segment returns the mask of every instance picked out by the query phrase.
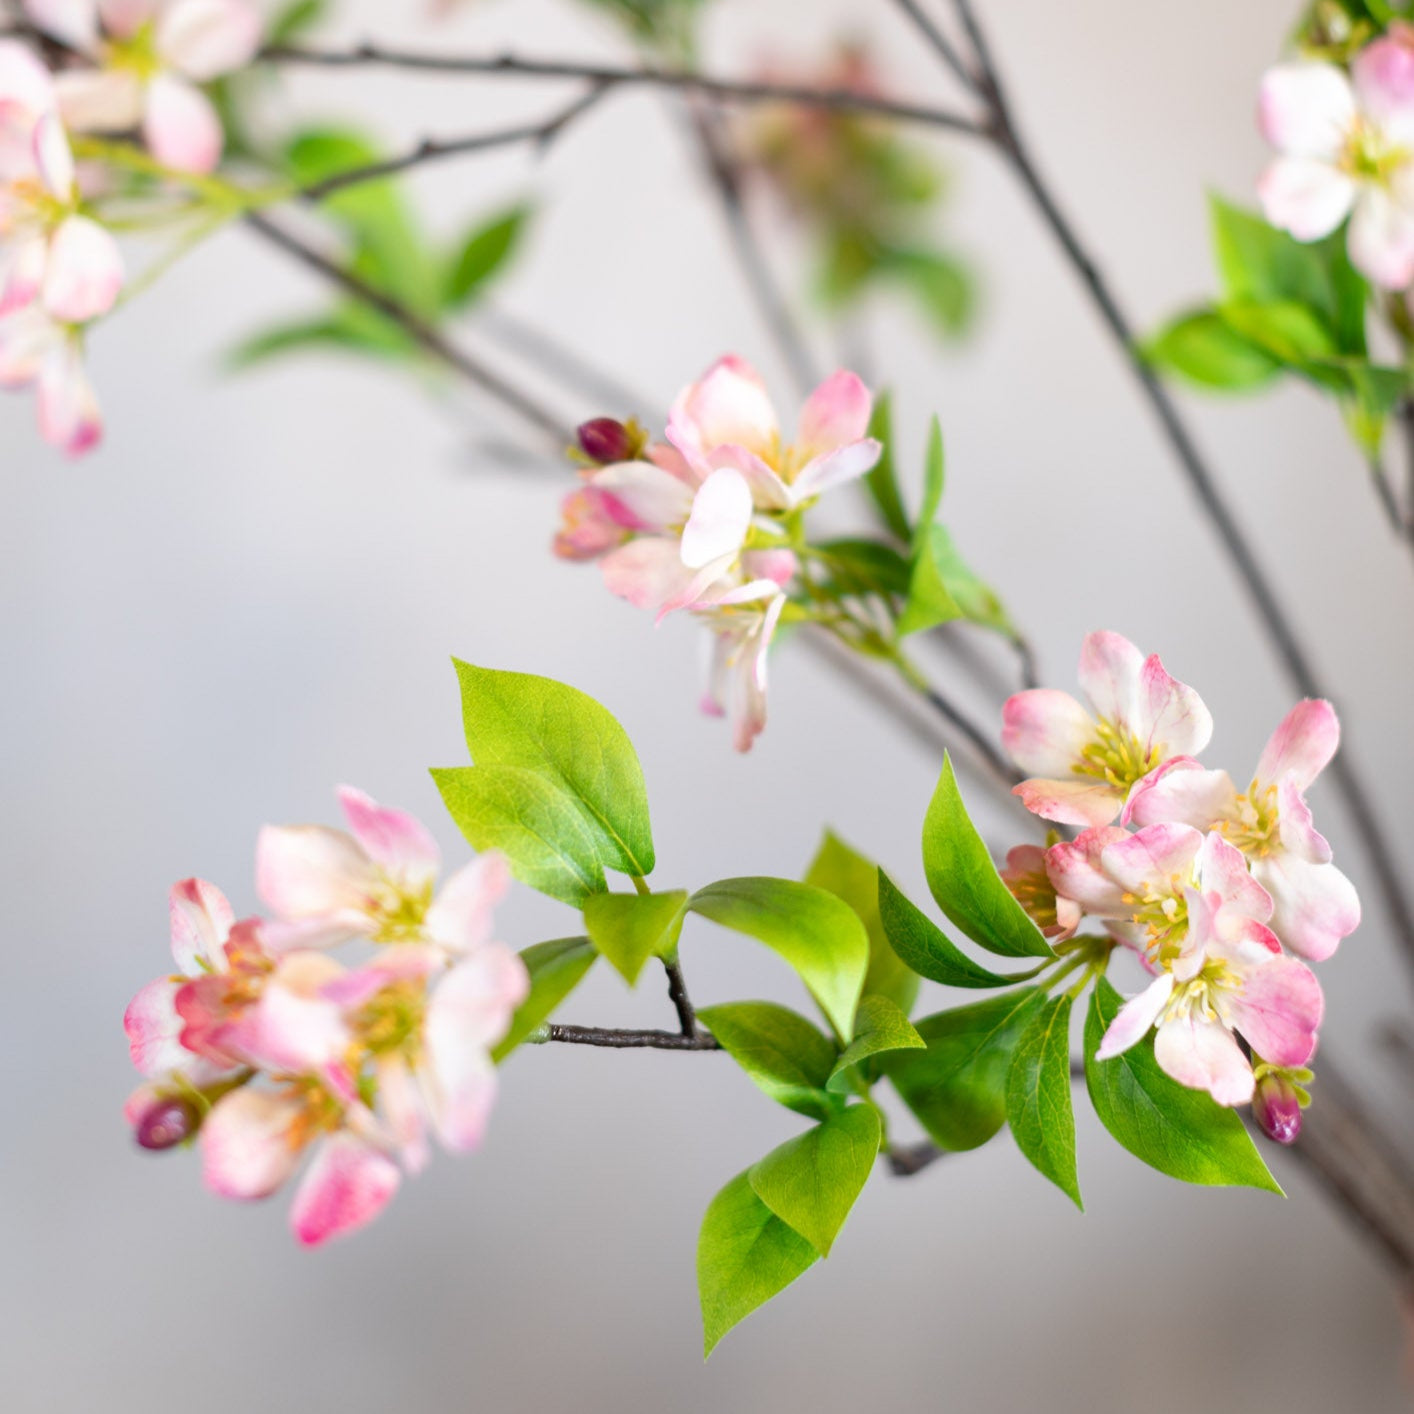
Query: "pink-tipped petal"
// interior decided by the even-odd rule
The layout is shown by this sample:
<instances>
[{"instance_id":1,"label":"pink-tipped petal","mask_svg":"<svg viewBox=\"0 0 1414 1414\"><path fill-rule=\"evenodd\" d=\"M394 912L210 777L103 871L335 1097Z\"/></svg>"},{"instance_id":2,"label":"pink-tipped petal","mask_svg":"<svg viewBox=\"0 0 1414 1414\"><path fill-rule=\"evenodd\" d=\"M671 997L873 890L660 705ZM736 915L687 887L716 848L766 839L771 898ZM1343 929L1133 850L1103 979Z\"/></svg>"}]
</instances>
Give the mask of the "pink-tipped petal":
<instances>
[{"instance_id":1,"label":"pink-tipped petal","mask_svg":"<svg viewBox=\"0 0 1414 1414\"><path fill-rule=\"evenodd\" d=\"M253 59L260 45L262 26L260 14L247 0L172 0L158 18L155 37L157 51L168 64L188 78L198 82L206 82L245 66Z\"/></svg>"},{"instance_id":2,"label":"pink-tipped petal","mask_svg":"<svg viewBox=\"0 0 1414 1414\"><path fill-rule=\"evenodd\" d=\"M352 1039L339 1004L323 994L326 987L345 972L341 965L321 952L297 951L286 955L262 992L258 1003L243 1015L230 1041L250 1060L273 1072L301 1074L319 1073L335 1063L348 1049Z\"/></svg>"},{"instance_id":3,"label":"pink-tipped petal","mask_svg":"<svg viewBox=\"0 0 1414 1414\"><path fill-rule=\"evenodd\" d=\"M1258 179L1257 193L1266 221L1301 241L1317 241L1334 231L1351 211L1359 189L1352 178L1324 161L1299 157L1281 157L1269 164Z\"/></svg>"},{"instance_id":4,"label":"pink-tipped petal","mask_svg":"<svg viewBox=\"0 0 1414 1414\"><path fill-rule=\"evenodd\" d=\"M627 528L652 533L677 530L684 524L693 507L693 486L649 460L611 464L592 475L589 486L607 498L606 509Z\"/></svg>"},{"instance_id":5,"label":"pink-tipped petal","mask_svg":"<svg viewBox=\"0 0 1414 1414\"><path fill-rule=\"evenodd\" d=\"M301 1154L297 1128L303 1109L298 1101L285 1095L244 1087L231 1092L217 1102L203 1124L200 1135L204 1183L219 1196L252 1201L270 1196L292 1175Z\"/></svg>"},{"instance_id":6,"label":"pink-tipped petal","mask_svg":"<svg viewBox=\"0 0 1414 1414\"><path fill-rule=\"evenodd\" d=\"M748 551L741 556L743 573L751 580L768 580L780 587L786 586L799 570L799 562L795 553L787 549L774 548Z\"/></svg>"},{"instance_id":7,"label":"pink-tipped petal","mask_svg":"<svg viewBox=\"0 0 1414 1414\"><path fill-rule=\"evenodd\" d=\"M146 108L142 129L147 146L159 162L180 171L207 173L217 166L223 149L224 135L219 116L208 98L185 80L164 72L156 76L148 86Z\"/></svg>"},{"instance_id":8,"label":"pink-tipped petal","mask_svg":"<svg viewBox=\"0 0 1414 1414\"><path fill-rule=\"evenodd\" d=\"M1144 1038L1162 1013L1173 992L1174 978L1172 974L1166 973L1155 978L1145 990L1127 1002L1116 1015L1104 1035L1096 1054L1096 1060L1104 1061L1123 1053Z\"/></svg>"},{"instance_id":9,"label":"pink-tipped petal","mask_svg":"<svg viewBox=\"0 0 1414 1414\"><path fill-rule=\"evenodd\" d=\"M351 832L365 853L390 877L413 891L431 884L440 868L440 851L424 825L407 812L380 806L368 794L349 786L340 786L337 795Z\"/></svg>"},{"instance_id":10,"label":"pink-tipped petal","mask_svg":"<svg viewBox=\"0 0 1414 1414\"><path fill-rule=\"evenodd\" d=\"M426 916L426 931L434 941L453 952L466 953L490 942L493 928L493 912L505 897L511 885L511 875L506 857L497 851L488 851L453 873L439 891Z\"/></svg>"},{"instance_id":11,"label":"pink-tipped petal","mask_svg":"<svg viewBox=\"0 0 1414 1414\"><path fill-rule=\"evenodd\" d=\"M1186 825L1161 824L1146 827L1132 835L1107 845L1101 855L1100 866L1109 877L1124 890L1142 895L1150 885L1161 884L1168 890L1176 879L1184 884L1191 876L1205 838L1202 833Z\"/></svg>"},{"instance_id":12,"label":"pink-tipped petal","mask_svg":"<svg viewBox=\"0 0 1414 1414\"><path fill-rule=\"evenodd\" d=\"M380 1057L377 1066L377 1088L379 1108L404 1169L409 1175L421 1172L430 1160L421 1092L413 1073L401 1054L393 1053Z\"/></svg>"},{"instance_id":13,"label":"pink-tipped petal","mask_svg":"<svg viewBox=\"0 0 1414 1414\"><path fill-rule=\"evenodd\" d=\"M779 423L761 377L750 364L738 357L728 355L712 366L700 381L681 392L669 416L667 438L690 462L705 472L705 459L714 449L727 445L739 446L763 458L772 454L779 441Z\"/></svg>"},{"instance_id":14,"label":"pink-tipped petal","mask_svg":"<svg viewBox=\"0 0 1414 1414\"><path fill-rule=\"evenodd\" d=\"M145 25L157 18L163 0L96 0L98 12L105 32L111 38L130 39Z\"/></svg>"},{"instance_id":15,"label":"pink-tipped petal","mask_svg":"<svg viewBox=\"0 0 1414 1414\"><path fill-rule=\"evenodd\" d=\"M1362 113L1379 128L1388 142L1407 146L1414 137L1414 47L1391 36L1368 45L1357 54L1351 66L1352 84Z\"/></svg>"},{"instance_id":16,"label":"pink-tipped petal","mask_svg":"<svg viewBox=\"0 0 1414 1414\"><path fill-rule=\"evenodd\" d=\"M1093 781L1038 778L1025 781L1013 788L1013 793L1021 799L1026 809L1046 820L1084 828L1107 825L1120 813L1123 797L1118 791L1106 784Z\"/></svg>"},{"instance_id":17,"label":"pink-tipped petal","mask_svg":"<svg viewBox=\"0 0 1414 1414\"><path fill-rule=\"evenodd\" d=\"M610 552L600 563L605 586L613 593L641 609L660 610L665 604L688 601L687 597L697 578L693 571L683 564L678 540L650 536L637 539Z\"/></svg>"},{"instance_id":18,"label":"pink-tipped petal","mask_svg":"<svg viewBox=\"0 0 1414 1414\"><path fill-rule=\"evenodd\" d=\"M883 450L881 443L871 438L864 438L817 457L804 466L790 485L793 501L798 504L865 475L876 465Z\"/></svg>"},{"instance_id":19,"label":"pink-tipped petal","mask_svg":"<svg viewBox=\"0 0 1414 1414\"><path fill-rule=\"evenodd\" d=\"M1205 769L1188 757L1175 757L1134 786L1126 806L1126 822L1138 828L1153 824L1182 823L1204 831L1231 817L1237 809L1238 793L1226 771Z\"/></svg>"},{"instance_id":20,"label":"pink-tipped petal","mask_svg":"<svg viewBox=\"0 0 1414 1414\"><path fill-rule=\"evenodd\" d=\"M1221 994L1220 1010L1225 1020L1241 1034L1262 1058L1276 1065L1288 1067L1305 1065L1315 1051L1318 1030L1323 1016L1324 1000L1318 980L1306 965L1293 958L1277 955L1246 973L1241 989Z\"/></svg>"},{"instance_id":21,"label":"pink-tipped petal","mask_svg":"<svg viewBox=\"0 0 1414 1414\"><path fill-rule=\"evenodd\" d=\"M1264 75L1259 93L1258 122L1263 135L1270 144L1288 156L1333 160L1338 157L1357 116L1355 96L1345 74L1335 65L1324 63L1298 63L1275 66Z\"/></svg>"},{"instance_id":22,"label":"pink-tipped petal","mask_svg":"<svg viewBox=\"0 0 1414 1414\"><path fill-rule=\"evenodd\" d=\"M1215 892L1221 900L1223 907L1243 917L1265 923L1271 918L1273 903L1271 896L1249 872L1247 861L1241 852L1214 830L1205 836L1198 857L1198 870L1201 887L1205 893Z\"/></svg>"},{"instance_id":23,"label":"pink-tipped petal","mask_svg":"<svg viewBox=\"0 0 1414 1414\"><path fill-rule=\"evenodd\" d=\"M223 946L235 921L234 911L222 891L205 880L190 878L174 884L169 894L169 909L172 952L179 971L191 976L204 967L220 969L224 966Z\"/></svg>"},{"instance_id":24,"label":"pink-tipped petal","mask_svg":"<svg viewBox=\"0 0 1414 1414\"><path fill-rule=\"evenodd\" d=\"M48 243L41 232L26 236L11 236L0 249L0 316L9 315L26 307L36 299L43 287L48 260Z\"/></svg>"},{"instance_id":25,"label":"pink-tipped petal","mask_svg":"<svg viewBox=\"0 0 1414 1414\"><path fill-rule=\"evenodd\" d=\"M1057 894L1076 903L1087 913L1102 917L1126 917L1133 907L1124 899L1124 890L1101 869L1101 861L1107 846L1127 838L1125 831L1103 824L1086 830L1073 841L1059 843L1045 853L1045 865L1049 879Z\"/></svg>"},{"instance_id":26,"label":"pink-tipped petal","mask_svg":"<svg viewBox=\"0 0 1414 1414\"><path fill-rule=\"evenodd\" d=\"M1291 709L1276 729L1264 748L1255 773L1255 780L1263 787L1277 783L1285 776L1293 776L1300 791L1307 790L1334 756L1339 744L1340 730L1337 716L1330 702L1318 699L1305 699Z\"/></svg>"},{"instance_id":27,"label":"pink-tipped petal","mask_svg":"<svg viewBox=\"0 0 1414 1414\"><path fill-rule=\"evenodd\" d=\"M1097 716L1113 724L1133 728L1140 716L1141 682L1145 661L1137 647L1119 633L1098 630L1087 635L1083 642L1078 671L1078 679L1083 693Z\"/></svg>"},{"instance_id":28,"label":"pink-tipped petal","mask_svg":"<svg viewBox=\"0 0 1414 1414\"><path fill-rule=\"evenodd\" d=\"M708 476L693 499L691 514L683 531L680 551L683 564L697 571L718 558L738 556L750 527L753 510L752 494L744 477L733 468L721 468Z\"/></svg>"},{"instance_id":29,"label":"pink-tipped petal","mask_svg":"<svg viewBox=\"0 0 1414 1414\"><path fill-rule=\"evenodd\" d=\"M1270 925L1290 951L1311 961L1323 961L1335 952L1341 940L1355 931L1361 922L1361 903L1352 882L1334 864L1312 864L1290 853L1278 852L1254 863L1254 872L1275 901Z\"/></svg>"},{"instance_id":30,"label":"pink-tipped petal","mask_svg":"<svg viewBox=\"0 0 1414 1414\"><path fill-rule=\"evenodd\" d=\"M352 1134L335 1134L323 1141L297 1189L290 1209L290 1224L299 1243L310 1248L365 1226L382 1212L399 1187L401 1176L395 1163L388 1156Z\"/></svg>"},{"instance_id":31,"label":"pink-tipped petal","mask_svg":"<svg viewBox=\"0 0 1414 1414\"><path fill-rule=\"evenodd\" d=\"M26 15L42 31L65 44L85 53L96 51L98 43L98 15L95 0L23 0Z\"/></svg>"},{"instance_id":32,"label":"pink-tipped petal","mask_svg":"<svg viewBox=\"0 0 1414 1414\"><path fill-rule=\"evenodd\" d=\"M55 107L57 101L50 72L32 49L18 40L4 39L0 41L0 110L7 121L24 115L31 121Z\"/></svg>"},{"instance_id":33,"label":"pink-tipped petal","mask_svg":"<svg viewBox=\"0 0 1414 1414\"><path fill-rule=\"evenodd\" d=\"M516 1008L525 1000L529 990L529 977L524 963L513 950L501 943L487 943L474 950L448 970L434 988L427 1010L427 1043L434 1060L434 1069L440 1069L439 1057L452 1053L464 1045L485 1051L503 1038Z\"/></svg>"},{"instance_id":34,"label":"pink-tipped petal","mask_svg":"<svg viewBox=\"0 0 1414 1414\"><path fill-rule=\"evenodd\" d=\"M56 347L63 338L63 333L37 304L30 304L0 319L0 386L13 388L26 386L35 381Z\"/></svg>"},{"instance_id":35,"label":"pink-tipped petal","mask_svg":"<svg viewBox=\"0 0 1414 1414\"><path fill-rule=\"evenodd\" d=\"M1019 770L1033 776L1062 778L1069 774L1095 733L1095 723L1087 710L1071 694L1051 689L1032 689L1013 695L1003 706L1002 746Z\"/></svg>"},{"instance_id":36,"label":"pink-tipped petal","mask_svg":"<svg viewBox=\"0 0 1414 1414\"><path fill-rule=\"evenodd\" d=\"M263 903L281 920L315 919L331 914L359 913L366 910L378 881L376 866L361 846L347 833L322 826L264 826L257 840L256 889Z\"/></svg>"},{"instance_id":37,"label":"pink-tipped petal","mask_svg":"<svg viewBox=\"0 0 1414 1414\"><path fill-rule=\"evenodd\" d=\"M872 411L872 395L859 377L852 372L841 370L831 375L811 393L801 412L798 426L797 449L811 459L863 439L867 434Z\"/></svg>"},{"instance_id":38,"label":"pink-tipped petal","mask_svg":"<svg viewBox=\"0 0 1414 1414\"><path fill-rule=\"evenodd\" d=\"M68 130L81 133L122 133L137 127L142 121L145 108L145 92L142 82L134 72L124 69L76 69L64 70L56 76L55 85L61 114Z\"/></svg>"},{"instance_id":39,"label":"pink-tipped petal","mask_svg":"<svg viewBox=\"0 0 1414 1414\"><path fill-rule=\"evenodd\" d=\"M1388 290L1404 290L1414 279L1414 203L1399 200L1396 193L1368 185L1362 188L1356 200L1347 236L1347 247L1352 264L1374 284Z\"/></svg>"},{"instance_id":40,"label":"pink-tipped petal","mask_svg":"<svg viewBox=\"0 0 1414 1414\"><path fill-rule=\"evenodd\" d=\"M1139 685L1139 718L1132 724L1136 734L1152 753L1161 757L1198 754L1207 746L1211 738L1213 727L1211 715L1195 690L1171 677L1157 655L1151 655L1143 664Z\"/></svg>"},{"instance_id":41,"label":"pink-tipped petal","mask_svg":"<svg viewBox=\"0 0 1414 1414\"><path fill-rule=\"evenodd\" d=\"M1289 775L1283 778L1277 789L1277 806L1280 842L1283 849L1313 864L1328 864L1332 857L1332 850L1327 840L1315 829L1313 816L1294 776Z\"/></svg>"},{"instance_id":42,"label":"pink-tipped petal","mask_svg":"<svg viewBox=\"0 0 1414 1414\"><path fill-rule=\"evenodd\" d=\"M157 1078L177 1070L197 1058L181 1045L180 1038L183 1023L175 1008L175 996L178 984L165 977L150 982L135 995L125 1011L123 1024L134 1066L144 1077Z\"/></svg>"},{"instance_id":43,"label":"pink-tipped petal","mask_svg":"<svg viewBox=\"0 0 1414 1414\"><path fill-rule=\"evenodd\" d=\"M1253 1071L1231 1032L1218 1021L1208 1019L1201 1012L1183 1014L1166 1020L1157 1030L1155 1042L1155 1058L1162 1069L1182 1085L1206 1091L1221 1105L1236 1106L1250 1102L1254 1087Z\"/></svg>"},{"instance_id":44,"label":"pink-tipped petal","mask_svg":"<svg viewBox=\"0 0 1414 1414\"><path fill-rule=\"evenodd\" d=\"M37 407L40 432L44 439L70 456L82 455L96 446L102 437L102 414L84 363L82 345L77 335L61 338L45 356L37 375Z\"/></svg>"},{"instance_id":45,"label":"pink-tipped petal","mask_svg":"<svg viewBox=\"0 0 1414 1414\"><path fill-rule=\"evenodd\" d=\"M124 276L123 261L116 241L106 229L86 217L71 216L62 222L52 237L42 294L44 304L49 313L64 323L84 323L110 311L122 287Z\"/></svg>"}]
</instances>

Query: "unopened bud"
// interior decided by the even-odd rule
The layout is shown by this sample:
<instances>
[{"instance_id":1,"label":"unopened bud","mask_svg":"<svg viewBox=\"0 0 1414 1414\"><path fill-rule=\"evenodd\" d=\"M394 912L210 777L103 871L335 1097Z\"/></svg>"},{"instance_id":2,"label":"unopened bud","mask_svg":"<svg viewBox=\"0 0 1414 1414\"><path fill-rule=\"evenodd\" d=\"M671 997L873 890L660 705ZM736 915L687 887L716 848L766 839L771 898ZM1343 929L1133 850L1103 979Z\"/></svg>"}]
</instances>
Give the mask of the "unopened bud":
<instances>
[{"instance_id":1,"label":"unopened bud","mask_svg":"<svg viewBox=\"0 0 1414 1414\"><path fill-rule=\"evenodd\" d=\"M1286 1145L1294 1143L1302 1130L1302 1110L1310 1098L1296 1082L1291 1072L1276 1067L1260 1067L1252 1104L1253 1115L1264 1132L1276 1142Z\"/></svg>"},{"instance_id":2,"label":"unopened bud","mask_svg":"<svg viewBox=\"0 0 1414 1414\"><path fill-rule=\"evenodd\" d=\"M135 1138L141 1147L155 1151L165 1150L180 1144L194 1133L200 1123L196 1108L188 1099L177 1096L168 1096L155 1101L139 1118L135 1127Z\"/></svg>"},{"instance_id":3,"label":"unopened bud","mask_svg":"<svg viewBox=\"0 0 1414 1414\"><path fill-rule=\"evenodd\" d=\"M637 459L642 450L642 437L635 434L634 428L609 417L601 417L584 422L577 429L576 438L579 449L589 461L602 465Z\"/></svg>"}]
</instances>

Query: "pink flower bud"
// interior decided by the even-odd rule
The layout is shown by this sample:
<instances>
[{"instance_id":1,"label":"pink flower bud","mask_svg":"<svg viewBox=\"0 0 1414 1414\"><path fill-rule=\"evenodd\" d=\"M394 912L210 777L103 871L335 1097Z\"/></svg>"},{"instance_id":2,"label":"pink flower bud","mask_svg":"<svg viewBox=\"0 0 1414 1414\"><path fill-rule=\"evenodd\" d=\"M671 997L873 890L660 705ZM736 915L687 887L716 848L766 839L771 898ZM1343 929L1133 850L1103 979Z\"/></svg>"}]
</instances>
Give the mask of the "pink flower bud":
<instances>
[{"instance_id":1,"label":"pink flower bud","mask_svg":"<svg viewBox=\"0 0 1414 1414\"><path fill-rule=\"evenodd\" d=\"M1268 1069L1258 1079L1252 1102L1253 1114L1263 1131L1276 1142L1286 1145L1294 1143L1299 1136L1302 1126L1302 1093L1287 1074L1277 1069Z\"/></svg>"},{"instance_id":2,"label":"pink flower bud","mask_svg":"<svg viewBox=\"0 0 1414 1414\"><path fill-rule=\"evenodd\" d=\"M602 465L636 459L641 451L641 439L636 438L629 427L613 418L603 417L586 421L577 428L576 437L579 448L590 461Z\"/></svg>"},{"instance_id":3,"label":"pink flower bud","mask_svg":"<svg viewBox=\"0 0 1414 1414\"><path fill-rule=\"evenodd\" d=\"M199 1117L195 1107L188 1099L178 1096L167 1096L155 1100L139 1118L135 1126L135 1137L139 1145L148 1150L159 1151L173 1147L190 1137L199 1125Z\"/></svg>"}]
</instances>

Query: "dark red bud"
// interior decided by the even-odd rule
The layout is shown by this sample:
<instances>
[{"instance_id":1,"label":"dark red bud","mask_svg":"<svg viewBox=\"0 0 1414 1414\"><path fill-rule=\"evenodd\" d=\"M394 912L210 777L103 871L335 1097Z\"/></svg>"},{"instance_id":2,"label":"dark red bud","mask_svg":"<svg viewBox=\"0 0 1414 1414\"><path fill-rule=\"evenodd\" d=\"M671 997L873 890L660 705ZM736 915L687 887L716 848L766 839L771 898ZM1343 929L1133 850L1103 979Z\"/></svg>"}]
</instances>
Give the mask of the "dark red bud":
<instances>
[{"instance_id":1,"label":"dark red bud","mask_svg":"<svg viewBox=\"0 0 1414 1414\"><path fill-rule=\"evenodd\" d=\"M139 1145L149 1150L160 1151L176 1146L193 1134L198 1126L199 1118L195 1107L189 1100L179 1097L167 1097L154 1102L139 1119L135 1128L135 1137Z\"/></svg>"},{"instance_id":2,"label":"dark red bud","mask_svg":"<svg viewBox=\"0 0 1414 1414\"><path fill-rule=\"evenodd\" d=\"M624 424L612 418L602 417L587 421L578 427L576 437L580 449L591 461L604 465L634 459L637 454L636 439Z\"/></svg>"},{"instance_id":3,"label":"dark red bud","mask_svg":"<svg viewBox=\"0 0 1414 1414\"><path fill-rule=\"evenodd\" d=\"M1294 1143L1300 1134L1302 1126L1302 1110L1297 1089L1289 1079L1279 1073L1270 1072L1259 1079L1253 1098L1253 1114L1263 1131L1276 1142L1286 1145Z\"/></svg>"}]
</instances>

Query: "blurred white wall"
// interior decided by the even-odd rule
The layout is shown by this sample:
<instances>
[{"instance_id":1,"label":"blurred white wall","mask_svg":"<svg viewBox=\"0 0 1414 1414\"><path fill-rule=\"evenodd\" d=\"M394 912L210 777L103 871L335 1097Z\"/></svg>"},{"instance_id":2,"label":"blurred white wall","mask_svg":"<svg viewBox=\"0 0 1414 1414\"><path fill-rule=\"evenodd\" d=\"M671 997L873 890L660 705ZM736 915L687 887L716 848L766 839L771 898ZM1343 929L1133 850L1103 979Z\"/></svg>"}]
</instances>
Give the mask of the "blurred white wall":
<instances>
[{"instance_id":1,"label":"blurred white wall","mask_svg":"<svg viewBox=\"0 0 1414 1414\"><path fill-rule=\"evenodd\" d=\"M1154 1175L1109 1142L1079 1103L1083 1218L1002 1140L909 1181L871 1183L832 1258L701 1362L693 1269L697 1222L713 1191L794 1127L722 1057L532 1049L505 1069L503 1102L483 1153L436 1163L370 1232L311 1256L287 1236L282 1201L247 1210L206 1195L193 1157L135 1153L118 1114L130 1078L119 1020L129 994L164 965L167 884L197 871L252 910L252 842L260 822L331 818L337 781L423 812L454 859L462 852L424 769L464 759L449 655L562 677L604 700L638 743L650 784L664 885L803 867L827 821L918 886L917 828L939 764L797 652L776 661L771 727L750 759L735 758L721 725L695 715L697 645L685 625L660 631L546 552L560 483L471 450L515 430L493 409L337 359L289 361L238 379L218 375L219 354L240 334L324 299L311 279L237 229L195 254L95 340L110 441L95 459L67 466L39 443L24 399L0 403L8 503L0 564L3 752L6 1077L0 1096L0 1407L14 1414L348 1410L844 1411L870 1404L976 1410L1387 1412L1408 1406L1393 1290L1368 1249L1288 1163L1289 1198L1187 1189ZM979 566L1000 581L1061 686L1088 627L1122 629L1203 691L1219 723L1212 756L1242 772L1292 697L1107 338L1011 179L987 154L955 141L951 231L985 273L984 320L972 344L940 353L904 310L881 310L870 331L912 443L937 409L949 440L948 518ZM984 5L1029 134L1124 297L1146 324L1210 288L1203 189L1245 196L1263 155L1250 120L1255 83L1294 14L1286 0L1163 7L1015 0ZM502 298L661 403L723 349L751 355L788 391L662 98L619 93L534 168L513 154L427 170L414 187L441 229L523 191L544 201L532 248ZM1255 401L1191 403L1199 435L1281 590L1300 615L1393 831L1412 830L1410 582L1332 410L1290 388ZM762 48L816 50L840 24L877 37L899 92L941 100L948 84L888 3L717 0L707 53L714 70L740 72ZM557 101L533 86L365 74L300 74L283 107L330 116L371 111L389 141L492 125ZM362 0L340 31L549 55L613 54L614 35L568 2L473 4L442 40L406 8ZM1326 968L1329 1051L1379 1076L1396 1125L1408 1126L1407 1097L1364 1041L1374 1020L1410 1000L1374 901L1365 927ZM703 924L686 937L685 960L698 1002L794 992L778 964ZM607 973L590 979L567 1017L654 1024L668 1015L655 986L630 997ZM503 926L517 946L572 929L564 909L519 890ZM1360 878L1346 821L1326 788L1318 804L1343 862Z\"/></svg>"}]
</instances>

